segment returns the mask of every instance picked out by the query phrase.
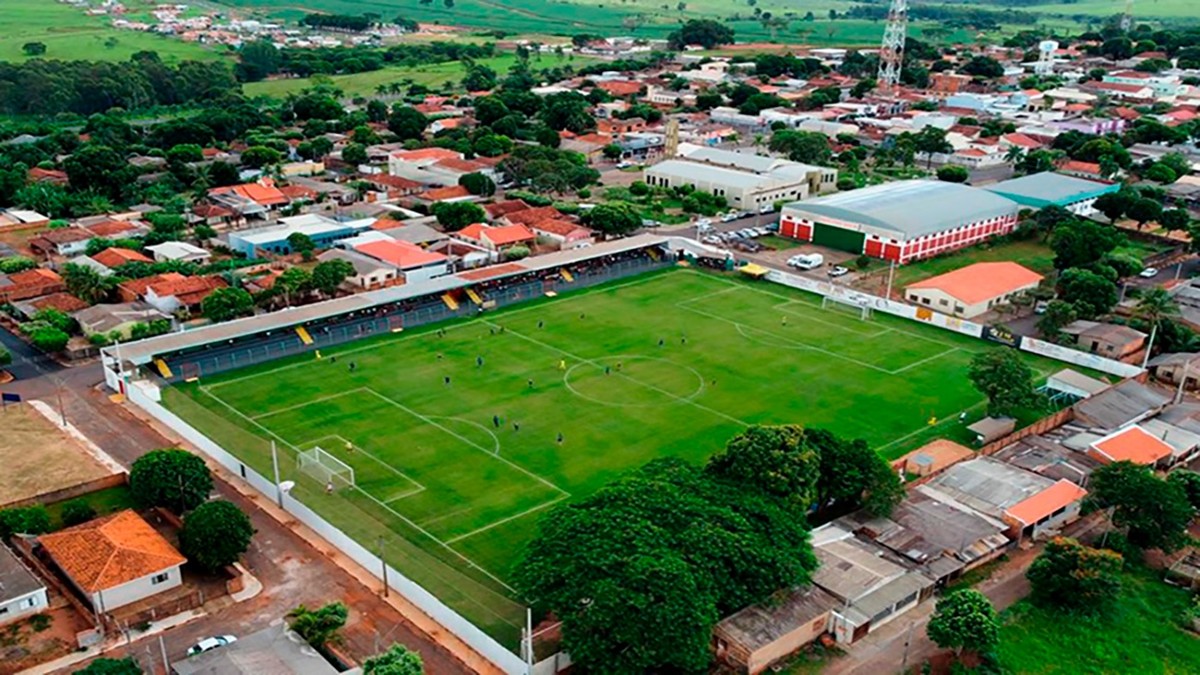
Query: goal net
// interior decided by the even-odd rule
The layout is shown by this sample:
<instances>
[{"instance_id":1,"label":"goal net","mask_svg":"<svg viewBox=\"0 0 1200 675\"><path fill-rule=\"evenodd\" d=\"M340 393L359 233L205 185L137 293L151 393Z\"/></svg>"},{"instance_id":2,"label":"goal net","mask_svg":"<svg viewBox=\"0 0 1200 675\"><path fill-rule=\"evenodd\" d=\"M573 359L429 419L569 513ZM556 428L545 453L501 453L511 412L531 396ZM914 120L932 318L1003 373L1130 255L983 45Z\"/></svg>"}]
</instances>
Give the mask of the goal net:
<instances>
[{"instance_id":1,"label":"goal net","mask_svg":"<svg viewBox=\"0 0 1200 675\"><path fill-rule=\"evenodd\" d=\"M298 455L298 466L301 472L307 474L320 481L322 485L332 484L336 487L351 487L355 485L355 476L353 468L320 447L316 446L309 450L301 451Z\"/></svg>"},{"instance_id":2,"label":"goal net","mask_svg":"<svg viewBox=\"0 0 1200 675\"><path fill-rule=\"evenodd\" d=\"M860 319L867 320L871 318L872 314L872 308L866 301L859 298L834 296L822 296L822 309L830 309L844 311L848 311L858 315Z\"/></svg>"}]
</instances>

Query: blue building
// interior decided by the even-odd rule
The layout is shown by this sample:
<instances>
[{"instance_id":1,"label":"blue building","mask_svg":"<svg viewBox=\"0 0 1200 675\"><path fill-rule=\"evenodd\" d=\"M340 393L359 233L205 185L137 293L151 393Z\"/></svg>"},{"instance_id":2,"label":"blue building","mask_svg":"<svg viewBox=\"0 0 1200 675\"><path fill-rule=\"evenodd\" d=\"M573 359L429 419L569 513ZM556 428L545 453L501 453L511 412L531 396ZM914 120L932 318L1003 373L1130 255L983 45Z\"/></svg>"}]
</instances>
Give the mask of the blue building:
<instances>
[{"instance_id":1,"label":"blue building","mask_svg":"<svg viewBox=\"0 0 1200 675\"><path fill-rule=\"evenodd\" d=\"M228 235L230 249L244 254L248 257L258 257L256 252L261 251L269 254L284 255L292 253L292 248L287 239L293 234L300 233L307 235L320 248L330 248L338 241L352 237L369 229L376 219L372 218L344 221L339 221L317 214L306 214L280 219L276 225L248 230L232 232Z\"/></svg>"}]
</instances>

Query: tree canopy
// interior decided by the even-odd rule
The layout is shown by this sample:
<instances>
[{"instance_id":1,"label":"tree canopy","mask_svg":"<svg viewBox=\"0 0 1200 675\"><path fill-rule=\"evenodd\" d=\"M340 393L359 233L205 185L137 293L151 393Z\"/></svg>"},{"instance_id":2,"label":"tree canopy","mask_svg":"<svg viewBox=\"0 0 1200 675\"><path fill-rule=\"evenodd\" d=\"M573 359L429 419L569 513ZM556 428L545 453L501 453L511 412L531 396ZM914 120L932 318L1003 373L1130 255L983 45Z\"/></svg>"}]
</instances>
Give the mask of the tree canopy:
<instances>
[{"instance_id":1,"label":"tree canopy","mask_svg":"<svg viewBox=\"0 0 1200 675\"><path fill-rule=\"evenodd\" d=\"M720 45L734 43L734 30L725 25L712 19L690 19L679 29L669 34L668 39L668 48L678 51L689 45L699 45L708 50Z\"/></svg>"},{"instance_id":2,"label":"tree canopy","mask_svg":"<svg viewBox=\"0 0 1200 675\"><path fill-rule=\"evenodd\" d=\"M204 502L186 514L179 536L181 552L192 562L211 572L233 564L247 550L254 531L249 519L236 505L224 500Z\"/></svg>"},{"instance_id":3,"label":"tree canopy","mask_svg":"<svg viewBox=\"0 0 1200 675\"><path fill-rule=\"evenodd\" d=\"M131 467L129 479L131 493L136 501L144 507L162 506L179 515L195 508L207 500L213 489L211 473L203 460L198 456L177 447L149 451L137 459Z\"/></svg>"},{"instance_id":4,"label":"tree canopy","mask_svg":"<svg viewBox=\"0 0 1200 675\"><path fill-rule=\"evenodd\" d=\"M948 594L939 599L934 612L927 625L927 635L939 647L952 649L957 653L967 650L977 652L989 652L999 641L999 622L995 611L987 597L973 589L963 589Z\"/></svg>"},{"instance_id":5,"label":"tree canopy","mask_svg":"<svg viewBox=\"0 0 1200 675\"><path fill-rule=\"evenodd\" d=\"M552 611L563 623L563 646L580 666L609 672L694 671L708 666L712 625L723 615L769 596L774 591L806 583L816 564L803 520L763 493L749 493L734 484L710 480L699 469L675 458L652 462L583 499L555 508L539 522L538 531L514 571L514 586L541 611Z\"/></svg>"},{"instance_id":6,"label":"tree canopy","mask_svg":"<svg viewBox=\"0 0 1200 675\"><path fill-rule=\"evenodd\" d=\"M977 354L971 361L969 372L969 378L977 390L988 398L988 412L992 415L1007 415L1021 409L1036 405L1039 399L1034 386L1034 375L1032 370L1015 349L995 348Z\"/></svg>"},{"instance_id":7,"label":"tree canopy","mask_svg":"<svg viewBox=\"0 0 1200 675\"><path fill-rule=\"evenodd\" d=\"M1039 605L1082 613L1097 613L1110 606L1120 592L1123 557L1112 551L1088 547L1071 538L1058 537L1048 542L1042 552L1025 573L1031 584L1033 601Z\"/></svg>"},{"instance_id":8,"label":"tree canopy","mask_svg":"<svg viewBox=\"0 0 1200 675\"><path fill-rule=\"evenodd\" d=\"M363 664L363 675L421 675L424 671L422 659L419 654L399 644L393 644L384 652L368 658Z\"/></svg>"},{"instance_id":9,"label":"tree canopy","mask_svg":"<svg viewBox=\"0 0 1200 675\"><path fill-rule=\"evenodd\" d=\"M1129 543L1147 549L1160 549L1169 553L1184 545L1188 539L1186 530L1195 512L1188 499L1188 494L1178 482L1167 481L1155 476L1149 467L1133 464L1127 460L1101 466L1093 472L1089 484L1089 493L1084 502L1085 511L1111 508L1113 524L1126 530Z\"/></svg>"}]
</instances>

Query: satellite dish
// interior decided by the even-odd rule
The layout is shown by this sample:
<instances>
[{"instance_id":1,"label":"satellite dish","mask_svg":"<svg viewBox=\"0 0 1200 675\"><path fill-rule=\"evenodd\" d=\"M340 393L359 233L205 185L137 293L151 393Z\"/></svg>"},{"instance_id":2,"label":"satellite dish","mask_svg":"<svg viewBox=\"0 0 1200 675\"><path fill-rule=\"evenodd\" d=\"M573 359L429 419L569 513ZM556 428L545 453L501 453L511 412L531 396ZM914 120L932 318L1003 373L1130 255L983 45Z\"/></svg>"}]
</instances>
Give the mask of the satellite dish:
<instances>
[{"instance_id":1,"label":"satellite dish","mask_svg":"<svg viewBox=\"0 0 1200 675\"><path fill-rule=\"evenodd\" d=\"M284 481L279 484L279 489L285 493L289 493L296 485L294 481L287 480L289 481Z\"/></svg>"}]
</instances>

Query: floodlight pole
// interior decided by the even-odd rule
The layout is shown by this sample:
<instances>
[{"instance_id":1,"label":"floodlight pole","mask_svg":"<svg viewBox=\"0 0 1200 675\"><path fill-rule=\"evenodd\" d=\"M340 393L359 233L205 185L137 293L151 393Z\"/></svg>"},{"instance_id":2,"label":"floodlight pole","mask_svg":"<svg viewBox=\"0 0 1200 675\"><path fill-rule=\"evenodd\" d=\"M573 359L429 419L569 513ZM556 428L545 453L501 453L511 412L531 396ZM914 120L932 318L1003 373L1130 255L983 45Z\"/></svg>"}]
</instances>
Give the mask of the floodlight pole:
<instances>
[{"instance_id":1,"label":"floodlight pole","mask_svg":"<svg viewBox=\"0 0 1200 675\"><path fill-rule=\"evenodd\" d=\"M385 538L381 534L378 539L379 557L381 565L383 588L383 597L389 597L389 587L387 563L384 557Z\"/></svg>"},{"instance_id":2,"label":"floodlight pole","mask_svg":"<svg viewBox=\"0 0 1200 675\"><path fill-rule=\"evenodd\" d=\"M890 299L894 277L895 263L896 265L895 259L890 261L887 284L885 295L885 300L891 301Z\"/></svg>"},{"instance_id":3,"label":"floodlight pole","mask_svg":"<svg viewBox=\"0 0 1200 675\"><path fill-rule=\"evenodd\" d=\"M1185 360L1184 365L1183 372L1179 383L1174 401L1176 405L1182 401L1185 385L1188 375L1188 370L1190 366L1190 360Z\"/></svg>"},{"instance_id":4,"label":"floodlight pole","mask_svg":"<svg viewBox=\"0 0 1200 675\"><path fill-rule=\"evenodd\" d=\"M277 504L282 510L283 506L283 492L280 486L280 477L276 443L273 439L271 442L271 452L273 468L274 481L277 501Z\"/></svg>"},{"instance_id":5,"label":"floodlight pole","mask_svg":"<svg viewBox=\"0 0 1200 675\"><path fill-rule=\"evenodd\" d=\"M1147 367L1148 363L1155 339L1158 325L1157 320L1152 326L1152 330L1141 367L1144 371Z\"/></svg>"},{"instance_id":6,"label":"floodlight pole","mask_svg":"<svg viewBox=\"0 0 1200 675\"><path fill-rule=\"evenodd\" d=\"M160 632L158 639L160 650L164 665L164 672L170 673L170 667L169 662L167 656L167 652L165 648L165 643L162 635Z\"/></svg>"}]
</instances>

